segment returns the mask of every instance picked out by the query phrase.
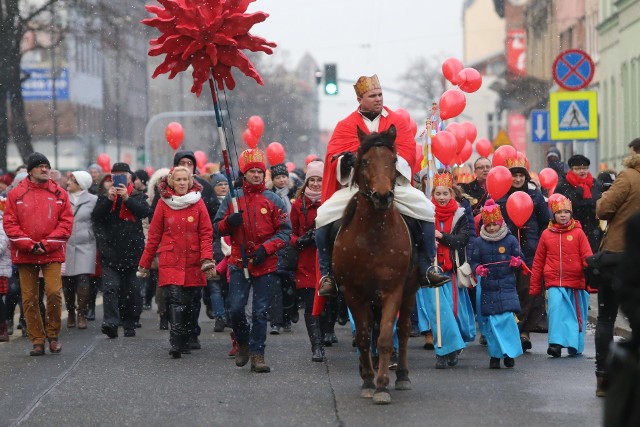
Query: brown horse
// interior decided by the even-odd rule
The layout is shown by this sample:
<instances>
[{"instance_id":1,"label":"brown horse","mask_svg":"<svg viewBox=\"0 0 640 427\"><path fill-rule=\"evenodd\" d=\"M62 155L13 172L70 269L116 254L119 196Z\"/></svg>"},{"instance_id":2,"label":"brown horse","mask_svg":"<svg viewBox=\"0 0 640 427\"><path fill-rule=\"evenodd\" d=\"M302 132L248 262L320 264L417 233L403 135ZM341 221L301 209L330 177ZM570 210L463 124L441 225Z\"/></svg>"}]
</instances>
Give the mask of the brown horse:
<instances>
[{"instance_id":1,"label":"brown horse","mask_svg":"<svg viewBox=\"0 0 640 427\"><path fill-rule=\"evenodd\" d=\"M415 303L415 296L418 286L418 271L411 261L411 241L408 227L393 204L397 157L395 147L396 128L392 126L385 132L366 135L358 128L360 143L354 174L359 190L346 208L333 250L333 269L335 277L354 319L356 328L356 341L360 354L360 373L363 381L361 397L372 398L376 404L390 403L391 399L388 388L389 380L389 363L393 347L393 328L398 314L399 357L395 385L395 390L407 390L411 388L408 372L407 347L410 330L410 314ZM380 330L378 341L379 359L377 378L375 383L370 349L374 307L381 309Z\"/></svg>"}]
</instances>

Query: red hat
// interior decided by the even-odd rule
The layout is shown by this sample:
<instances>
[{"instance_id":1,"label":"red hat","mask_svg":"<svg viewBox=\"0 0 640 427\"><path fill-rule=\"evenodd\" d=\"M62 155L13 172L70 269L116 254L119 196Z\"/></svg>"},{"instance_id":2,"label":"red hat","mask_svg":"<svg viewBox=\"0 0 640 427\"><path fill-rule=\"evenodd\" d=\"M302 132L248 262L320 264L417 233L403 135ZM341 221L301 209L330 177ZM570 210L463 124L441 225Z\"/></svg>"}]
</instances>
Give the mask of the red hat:
<instances>
[{"instance_id":1,"label":"red hat","mask_svg":"<svg viewBox=\"0 0 640 427\"><path fill-rule=\"evenodd\" d=\"M257 149L247 149L241 153L241 171L244 175L248 170L255 168L261 169L264 172L266 172L266 168L265 155L261 150L256 148Z\"/></svg>"}]
</instances>

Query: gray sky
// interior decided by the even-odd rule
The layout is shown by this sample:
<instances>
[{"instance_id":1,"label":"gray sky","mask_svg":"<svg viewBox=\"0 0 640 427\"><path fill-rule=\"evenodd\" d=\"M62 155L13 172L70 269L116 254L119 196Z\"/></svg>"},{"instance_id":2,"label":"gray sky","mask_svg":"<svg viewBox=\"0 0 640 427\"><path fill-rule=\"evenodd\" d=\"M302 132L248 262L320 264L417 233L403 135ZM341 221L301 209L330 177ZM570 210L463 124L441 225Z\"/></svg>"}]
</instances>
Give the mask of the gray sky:
<instances>
[{"instance_id":1,"label":"gray sky","mask_svg":"<svg viewBox=\"0 0 640 427\"><path fill-rule=\"evenodd\" d=\"M258 0L250 5L249 12L259 10L270 14L266 21L253 27L251 32L277 43L278 47L270 60L282 62L292 69L305 52L310 52L322 70L324 63L338 63L338 77L355 80L361 75L378 74L384 91L385 87L400 89L399 77L415 57L429 57L440 54L462 59L462 0ZM355 109L356 101L353 89L350 85L340 84L340 94L336 96L321 95L321 109L320 124L322 129L332 129L339 120ZM387 92L384 103L392 109L399 108L399 98Z\"/></svg>"}]
</instances>

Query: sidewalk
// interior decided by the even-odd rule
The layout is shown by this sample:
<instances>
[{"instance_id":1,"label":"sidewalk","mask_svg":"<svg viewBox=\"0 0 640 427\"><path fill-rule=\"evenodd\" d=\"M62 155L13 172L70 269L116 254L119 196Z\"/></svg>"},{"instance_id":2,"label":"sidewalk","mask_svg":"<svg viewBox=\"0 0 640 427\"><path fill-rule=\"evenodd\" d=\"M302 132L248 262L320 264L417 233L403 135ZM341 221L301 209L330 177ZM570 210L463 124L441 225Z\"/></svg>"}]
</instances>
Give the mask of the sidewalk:
<instances>
[{"instance_id":1,"label":"sidewalk","mask_svg":"<svg viewBox=\"0 0 640 427\"><path fill-rule=\"evenodd\" d=\"M631 331L629 323L623 313L619 311L616 321L614 331L614 335L619 336L626 338L631 338ZM590 294L589 305L590 309L588 313L588 322L594 325L597 323L598 309L597 294Z\"/></svg>"}]
</instances>

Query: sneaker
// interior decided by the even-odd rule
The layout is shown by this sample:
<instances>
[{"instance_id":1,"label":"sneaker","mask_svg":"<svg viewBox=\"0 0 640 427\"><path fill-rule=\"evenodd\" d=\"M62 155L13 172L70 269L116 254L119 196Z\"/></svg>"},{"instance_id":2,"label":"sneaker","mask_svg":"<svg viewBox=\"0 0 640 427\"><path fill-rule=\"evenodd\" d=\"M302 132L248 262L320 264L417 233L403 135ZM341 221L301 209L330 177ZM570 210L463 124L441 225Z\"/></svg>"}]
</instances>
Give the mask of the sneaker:
<instances>
[{"instance_id":1,"label":"sneaker","mask_svg":"<svg viewBox=\"0 0 640 427\"><path fill-rule=\"evenodd\" d=\"M214 328L214 332L223 332L226 325L225 324L224 318L221 316L219 316L215 318Z\"/></svg>"},{"instance_id":2,"label":"sneaker","mask_svg":"<svg viewBox=\"0 0 640 427\"><path fill-rule=\"evenodd\" d=\"M291 323L286 323L283 327L283 331L286 332L290 332L292 331L292 327Z\"/></svg>"},{"instance_id":3,"label":"sneaker","mask_svg":"<svg viewBox=\"0 0 640 427\"><path fill-rule=\"evenodd\" d=\"M318 296L332 298L337 297L338 292L337 291L337 285L335 280L332 276L326 275L328 276L323 276L320 280L318 292Z\"/></svg>"},{"instance_id":4,"label":"sneaker","mask_svg":"<svg viewBox=\"0 0 640 427\"><path fill-rule=\"evenodd\" d=\"M553 357L553 358L557 358L561 357L562 346L555 344L550 344L547 350L547 354Z\"/></svg>"},{"instance_id":5,"label":"sneaker","mask_svg":"<svg viewBox=\"0 0 640 427\"><path fill-rule=\"evenodd\" d=\"M504 358L504 366L508 368L513 368L515 364L515 360L512 358L507 356L507 357Z\"/></svg>"},{"instance_id":6,"label":"sneaker","mask_svg":"<svg viewBox=\"0 0 640 427\"><path fill-rule=\"evenodd\" d=\"M118 336L118 328L116 325L108 324L104 323L101 328L101 332L106 335L111 339L119 337Z\"/></svg>"},{"instance_id":7,"label":"sneaker","mask_svg":"<svg viewBox=\"0 0 640 427\"><path fill-rule=\"evenodd\" d=\"M135 329L125 329L124 332L124 337L134 337L136 336L136 332Z\"/></svg>"},{"instance_id":8,"label":"sneaker","mask_svg":"<svg viewBox=\"0 0 640 427\"><path fill-rule=\"evenodd\" d=\"M281 327L277 325L272 325L271 328L270 334L273 335L279 335L281 332Z\"/></svg>"},{"instance_id":9,"label":"sneaker","mask_svg":"<svg viewBox=\"0 0 640 427\"><path fill-rule=\"evenodd\" d=\"M500 359L498 358L491 357L490 360L489 368L492 369L500 369Z\"/></svg>"}]
</instances>

